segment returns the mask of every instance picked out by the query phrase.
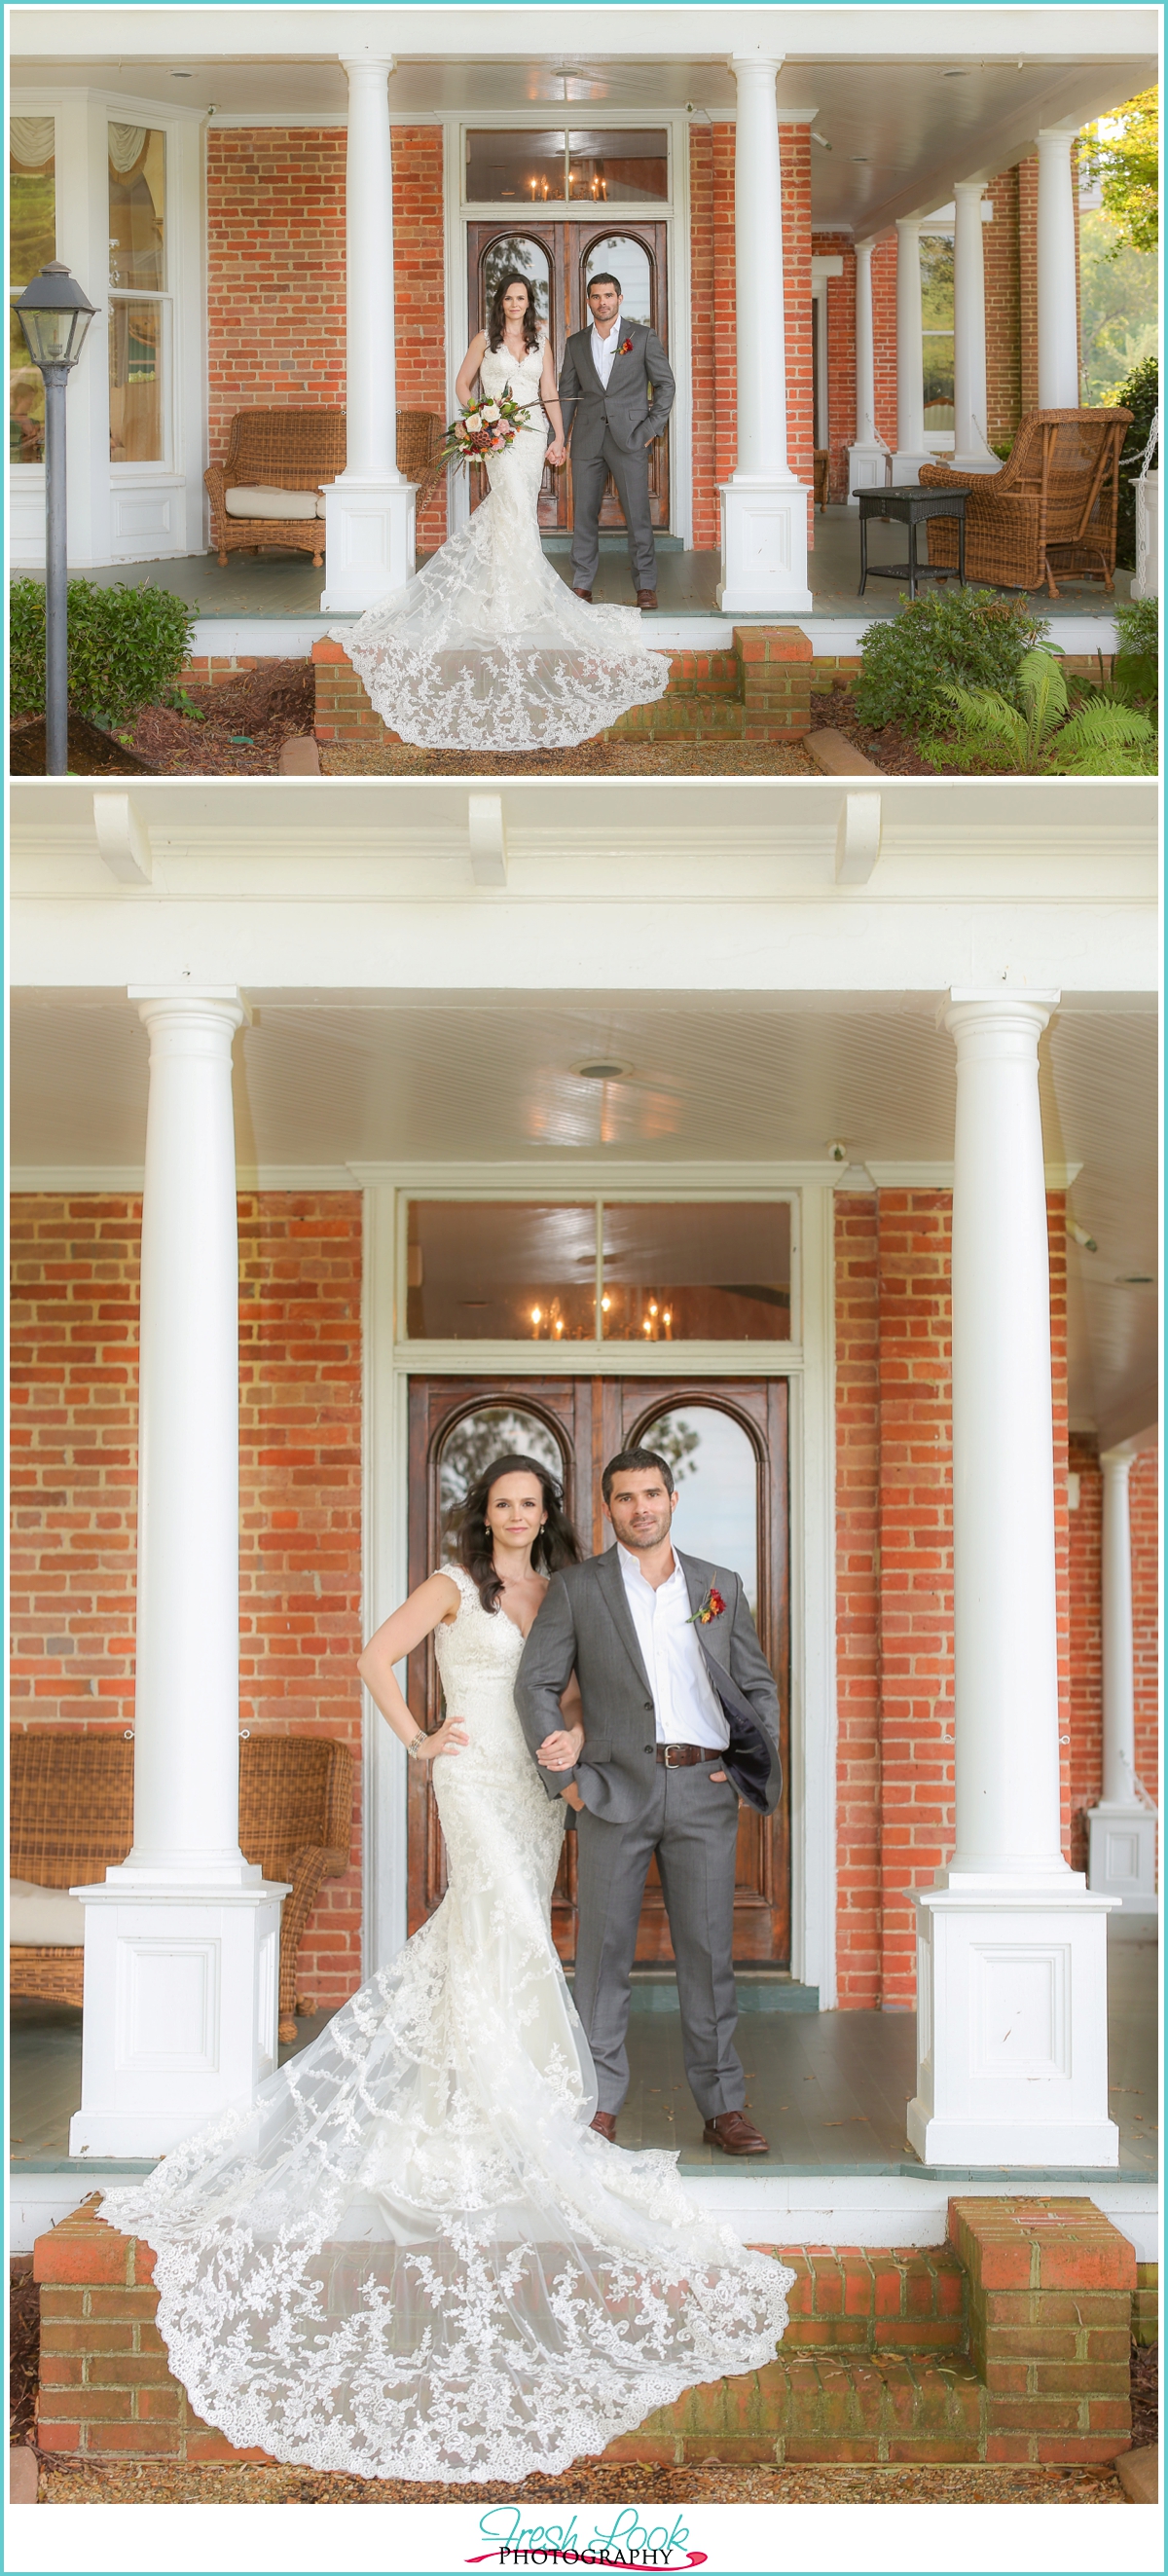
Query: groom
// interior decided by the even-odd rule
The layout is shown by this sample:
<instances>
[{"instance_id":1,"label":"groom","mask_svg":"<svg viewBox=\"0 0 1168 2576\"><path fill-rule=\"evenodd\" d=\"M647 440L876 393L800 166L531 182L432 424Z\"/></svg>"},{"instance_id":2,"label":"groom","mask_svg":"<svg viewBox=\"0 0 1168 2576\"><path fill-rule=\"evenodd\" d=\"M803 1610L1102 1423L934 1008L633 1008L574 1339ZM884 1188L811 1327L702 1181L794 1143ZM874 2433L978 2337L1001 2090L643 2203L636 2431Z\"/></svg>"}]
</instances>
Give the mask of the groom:
<instances>
[{"instance_id":1,"label":"groom","mask_svg":"<svg viewBox=\"0 0 1168 2576\"><path fill-rule=\"evenodd\" d=\"M731 1953L739 1798L769 1814L781 1794L778 1696L736 1573L673 1551L670 1532L677 1499L670 1467L657 1452L638 1448L619 1453L604 1470L601 1493L618 1543L602 1555L554 1574L520 1660L515 1697L524 1732L551 1797L566 1792L578 1810L579 1928L574 1996L597 2069L599 2106L592 2125L612 2142L628 2082L626 2039L632 1966L648 1862L656 1855L674 1951L686 2070L709 2143L734 2156L766 2153L768 2144L745 2114L745 2077L732 2041L738 2015ZM574 1670L579 1680L585 1737L574 1767L553 1768L567 1747L558 1704Z\"/></svg>"},{"instance_id":2,"label":"groom","mask_svg":"<svg viewBox=\"0 0 1168 2576\"><path fill-rule=\"evenodd\" d=\"M567 340L559 384L564 439L570 443L573 485L572 585L578 596L590 601L599 562L599 516L607 475L615 481L625 521L638 608L656 610L656 564L649 498L647 446L664 428L674 401L675 382L659 338L648 325L621 322L621 285L615 276L604 272L593 277L586 292L592 323Z\"/></svg>"}]
</instances>

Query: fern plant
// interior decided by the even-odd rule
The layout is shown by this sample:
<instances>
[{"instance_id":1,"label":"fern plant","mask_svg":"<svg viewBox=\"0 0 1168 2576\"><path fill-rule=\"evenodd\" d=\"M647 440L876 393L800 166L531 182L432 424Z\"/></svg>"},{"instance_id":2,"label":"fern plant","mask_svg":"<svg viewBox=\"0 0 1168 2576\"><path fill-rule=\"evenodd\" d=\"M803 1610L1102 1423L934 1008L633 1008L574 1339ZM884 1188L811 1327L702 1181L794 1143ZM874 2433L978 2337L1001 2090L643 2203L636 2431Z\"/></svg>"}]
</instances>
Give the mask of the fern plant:
<instances>
[{"instance_id":1,"label":"fern plant","mask_svg":"<svg viewBox=\"0 0 1168 2576\"><path fill-rule=\"evenodd\" d=\"M947 738L933 736L921 742L921 755L936 768L1004 770L1025 775L1049 774L1115 776L1154 774L1157 763L1156 729L1138 709L1096 692L1070 712L1066 681L1057 656L1037 648L1025 655L1017 673L1018 706L997 691L946 686L941 693L954 711L955 721Z\"/></svg>"}]
</instances>

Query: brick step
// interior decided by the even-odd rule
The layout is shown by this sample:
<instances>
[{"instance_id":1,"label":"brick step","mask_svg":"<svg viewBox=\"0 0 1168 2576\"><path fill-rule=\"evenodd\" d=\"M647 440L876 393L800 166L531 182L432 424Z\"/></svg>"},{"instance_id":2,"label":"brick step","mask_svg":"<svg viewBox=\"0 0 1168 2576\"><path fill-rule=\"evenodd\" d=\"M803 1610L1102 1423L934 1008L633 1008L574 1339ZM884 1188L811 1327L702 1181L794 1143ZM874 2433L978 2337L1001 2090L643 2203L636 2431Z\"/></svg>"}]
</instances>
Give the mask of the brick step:
<instances>
[{"instance_id":1,"label":"brick step","mask_svg":"<svg viewBox=\"0 0 1168 2576\"><path fill-rule=\"evenodd\" d=\"M683 649L670 655L670 683L664 699L631 710L601 736L600 740L799 741L809 730L813 648L798 627L734 628L732 646L700 650ZM385 727L342 646L326 637L312 646L316 693L315 735L319 744L380 746L399 739Z\"/></svg>"},{"instance_id":2,"label":"brick step","mask_svg":"<svg viewBox=\"0 0 1168 2576\"><path fill-rule=\"evenodd\" d=\"M973 2461L1068 2462L1112 2459L1130 2446L1129 2342L1137 2271L1130 2244L1089 2201L1032 2196L951 2201L948 2245L934 2249L802 2248L781 2253L795 2273L790 2326L773 2364L696 2388L608 2447L606 2459L670 2463L713 2458L731 2461ZM195 2416L157 2332L153 2250L107 2226L87 2205L36 2243L34 2271L41 2288L40 2449L85 2457L199 2463L265 2459L262 2451L236 2452L221 2433Z\"/></svg>"},{"instance_id":3,"label":"brick step","mask_svg":"<svg viewBox=\"0 0 1168 2576\"><path fill-rule=\"evenodd\" d=\"M789 2352L786 2337L778 2360L762 2371L690 2390L675 2407L650 2417L643 2428L608 2445L605 2458L663 2465L712 2460L744 2464L755 2462L975 2462L987 2456L987 2391L968 2358L958 2352L943 2358L886 2352L866 2354Z\"/></svg>"}]
</instances>

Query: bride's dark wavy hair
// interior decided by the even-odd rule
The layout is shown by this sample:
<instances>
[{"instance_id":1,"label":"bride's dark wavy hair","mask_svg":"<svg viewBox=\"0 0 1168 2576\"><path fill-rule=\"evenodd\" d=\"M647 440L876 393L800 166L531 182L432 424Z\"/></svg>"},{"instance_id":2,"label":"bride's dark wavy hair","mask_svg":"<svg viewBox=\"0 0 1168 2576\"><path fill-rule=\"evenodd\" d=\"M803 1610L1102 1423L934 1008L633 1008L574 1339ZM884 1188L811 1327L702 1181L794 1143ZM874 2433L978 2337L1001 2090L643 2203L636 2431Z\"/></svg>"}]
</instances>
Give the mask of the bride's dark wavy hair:
<instances>
[{"instance_id":1,"label":"bride's dark wavy hair","mask_svg":"<svg viewBox=\"0 0 1168 2576\"><path fill-rule=\"evenodd\" d=\"M484 1611L496 1611L503 1587L493 1564L492 1543L485 1516L491 1490L503 1476L514 1473L532 1474L539 1480L547 1520L532 1544L531 1559L533 1570L550 1573L581 1560L581 1551L572 1525L565 1512L562 1486L542 1464L528 1456L509 1452L499 1457L475 1479L468 1491L457 1530L458 1560L475 1582Z\"/></svg>"},{"instance_id":2,"label":"bride's dark wavy hair","mask_svg":"<svg viewBox=\"0 0 1168 2576\"><path fill-rule=\"evenodd\" d=\"M517 284L525 288L528 300L523 319L523 329L526 348L534 352L539 346L538 319L533 289L530 280L520 272L512 270L505 273L498 282L490 303L486 328L487 344L492 351L497 351L502 343L505 324L503 300L510 287Z\"/></svg>"}]
</instances>

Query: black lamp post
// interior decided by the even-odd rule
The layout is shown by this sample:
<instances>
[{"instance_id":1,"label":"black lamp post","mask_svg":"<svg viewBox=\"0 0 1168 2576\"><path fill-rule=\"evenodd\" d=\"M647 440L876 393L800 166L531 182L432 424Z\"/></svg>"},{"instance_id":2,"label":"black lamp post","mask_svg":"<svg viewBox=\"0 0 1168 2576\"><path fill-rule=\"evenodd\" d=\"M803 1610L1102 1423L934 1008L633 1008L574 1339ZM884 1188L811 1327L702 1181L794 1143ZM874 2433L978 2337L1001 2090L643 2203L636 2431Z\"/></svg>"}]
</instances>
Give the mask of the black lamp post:
<instances>
[{"instance_id":1,"label":"black lamp post","mask_svg":"<svg viewBox=\"0 0 1168 2576\"><path fill-rule=\"evenodd\" d=\"M46 775L64 776L68 767L68 677L66 479L66 394L69 372L77 361L95 310L65 264L49 262L13 303L32 359L42 375L45 391L46 534Z\"/></svg>"}]
</instances>

